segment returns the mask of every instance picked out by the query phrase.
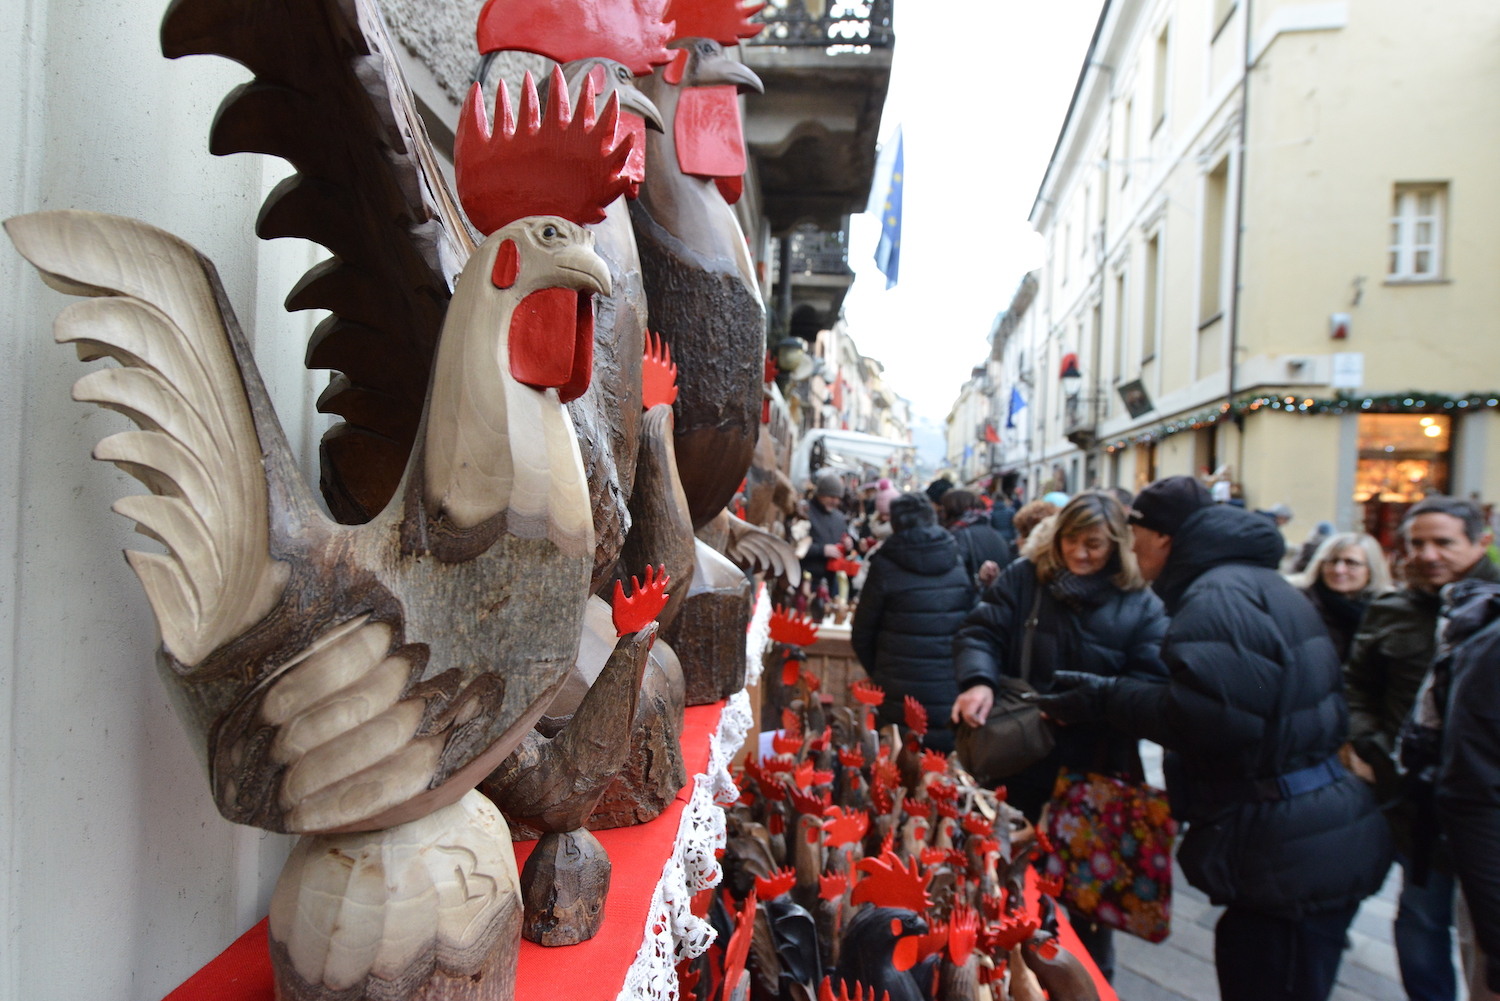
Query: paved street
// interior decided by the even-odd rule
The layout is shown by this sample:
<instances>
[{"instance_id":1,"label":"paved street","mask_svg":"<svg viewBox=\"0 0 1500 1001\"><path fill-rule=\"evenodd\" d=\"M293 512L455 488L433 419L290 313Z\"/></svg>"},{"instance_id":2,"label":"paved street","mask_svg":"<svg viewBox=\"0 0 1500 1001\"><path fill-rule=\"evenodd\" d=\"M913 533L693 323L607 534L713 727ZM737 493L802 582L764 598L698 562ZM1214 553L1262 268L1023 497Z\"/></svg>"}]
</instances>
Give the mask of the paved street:
<instances>
[{"instance_id":1,"label":"paved street","mask_svg":"<svg viewBox=\"0 0 1500 1001\"><path fill-rule=\"evenodd\" d=\"M1204 895L1187 884L1179 869L1175 871L1173 934L1158 946L1124 934L1117 935L1117 969L1115 987L1122 1001L1218 1001L1219 995L1213 964L1213 927L1223 909L1210 905ZM1406 1001L1399 981L1391 931L1399 885L1399 872L1394 871L1379 895L1364 902L1350 931L1350 942L1331 1001Z\"/></svg>"}]
</instances>

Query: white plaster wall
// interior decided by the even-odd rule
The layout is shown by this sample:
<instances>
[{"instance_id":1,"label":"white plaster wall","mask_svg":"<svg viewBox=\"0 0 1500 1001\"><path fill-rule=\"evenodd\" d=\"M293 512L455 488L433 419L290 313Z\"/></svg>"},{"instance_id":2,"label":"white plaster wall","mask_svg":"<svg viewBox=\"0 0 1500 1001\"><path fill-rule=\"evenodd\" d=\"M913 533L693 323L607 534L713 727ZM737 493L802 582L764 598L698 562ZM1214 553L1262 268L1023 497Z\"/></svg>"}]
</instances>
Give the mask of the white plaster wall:
<instances>
[{"instance_id":1,"label":"white plaster wall","mask_svg":"<svg viewBox=\"0 0 1500 1001\"><path fill-rule=\"evenodd\" d=\"M100 437L129 426L121 416L70 401L70 384L88 368L50 338L51 321L69 299L45 288L5 241L0 241L0 575L0 861L0 999L157 1001L263 915L288 839L230 825L216 814L197 755L174 717L154 666L155 626L144 596L119 551L153 546L108 507L139 484L88 455ZM302 370L303 347L316 315L286 315L280 302L299 273L324 254L300 241L258 242L252 228L260 200L287 168L258 156L210 157L208 127L224 92L248 77L243 67L212 56L169 62L160 56L156 33L166 0L2 0L0 21L0 217L48 208L86 208L139 217L183 236L216 262L304 469L315 469L315 444L327 422L311 405L326 377Z\"/></svg>"}]
</instances>

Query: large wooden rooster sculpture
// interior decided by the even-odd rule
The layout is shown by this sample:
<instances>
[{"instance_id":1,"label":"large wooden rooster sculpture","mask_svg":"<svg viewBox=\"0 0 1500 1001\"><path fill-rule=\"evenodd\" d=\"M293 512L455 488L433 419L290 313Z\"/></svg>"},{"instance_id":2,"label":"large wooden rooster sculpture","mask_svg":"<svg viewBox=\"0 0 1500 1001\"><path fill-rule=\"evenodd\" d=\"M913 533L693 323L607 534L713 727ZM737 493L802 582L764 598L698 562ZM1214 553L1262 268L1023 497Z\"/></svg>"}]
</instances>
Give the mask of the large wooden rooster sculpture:
<instances>
[{"instance_id":1,"label":"large wooden rooster sculpture","mask_svg":"<svg viewBox=\"0 0 1500 1001\"><path fill-rule=\"evenodd\" d=\"M558 76L545 118L528 79L517 122L506 97L493 133L482 107L468 106L458 148L459 185L471 220L486 234L454 286L431 367L430 390L402 476L385 507L364 525L343 526L323 515L299 472L213 266L183 241L138 221L78 211L40 213L7 221L7 234L50 286L88 298L60 314L55 335L87 360L110 357L121 365L84 375L73 395L125 413L142 429L105 438L94 453L138 477L152 492L116 503L166 553L128 553L162 629L159 665L186 726L204 745L214 799L227 819L304 835L277 885L270 939L281 997L439 997L460 982L467 997L508 998L522 909L505 820L473 787L515 748L551 702L576 658L595 547L587 485L566 403L586 391L592 370L592 299L611 292L610 274L587 228L631 184L623 171L633 141L617 139L617 97L596 121L591 82L574 117ZM245 106L297 96L252 83L221 110L216 139L246 120ZM163 39L191 38L203 8L184 0L169 10ZM385 109L392 148L419 131L395 97ZM327 195L301 175L274 206ZM346 261L321 272L329 286L360 281ZM368 7L358 6L366 40L383 36ZM375 59L374 70L401 84L392 63ZM655 627L642 622L645 633L622 641L639 650ZM535 176L567 177L570 183L538 187Z\"/></svg>"},{"instance_id":2,"label":"large wooden rooster sculpture","mask_svg":"<svg viewBox=\"0 0 1500 1001\"><path fill-rule=\"evenodd\" d=\"M753 9L730 10L733 17L679 0L668 15L677 17L674 61L641 85L660 111L666 130L647 136L646 178L638 200L631 204L653 327L667 342L684 378L676 406L676 451L685 492L695 528L709 523L731 500L750 466L761 422L764 345L764 308L743 231L725 197L719 180L729 173L744 173L737 104L731 106L736 91L763 89L753 70L729 58L723 46L760 29L744 20ZM723 144L741 150L736 172Z\"/></svg>"}]
</instances>

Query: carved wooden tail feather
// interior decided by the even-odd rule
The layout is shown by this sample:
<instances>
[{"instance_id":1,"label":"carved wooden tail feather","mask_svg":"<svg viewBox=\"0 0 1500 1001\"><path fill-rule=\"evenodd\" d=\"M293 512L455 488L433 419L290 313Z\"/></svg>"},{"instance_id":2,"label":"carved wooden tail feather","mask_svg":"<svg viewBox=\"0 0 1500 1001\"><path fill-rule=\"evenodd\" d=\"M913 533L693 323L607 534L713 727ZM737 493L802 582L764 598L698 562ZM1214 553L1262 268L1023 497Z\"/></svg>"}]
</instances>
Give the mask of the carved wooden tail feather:
<instances>
[{"instance_id":1,"label":"carved wooden tail feather","mask_svg":"<svg viewBox=\"0 0 1500 1001\"><path fill-rule=\"evenodd\" d=\"M182 240L136 220L72 210L19 216L4 223L11 240L49 285L65 293L91 297L63 309L53 328L58 343L75 343L81 361L113 357L122 367L94 371L77 380L73 397L125 413L143 429L105 437L94 450L95 458L113 462L151 488L151 496L130 495L116 502L113 510L136 521L140 532L167 545L167 555L130 551L126 554L149 598L168 651L189 667L266 616L281 596L290 568L270 556L267 483L260 442L242 378L259 379L253 372L242 373L227 335L232 319L212 265ZM285 443L283 439L265 444L267 451Z\"/></svg>"},{"instance_id":2,"label":"carved wooden tail feather","mask_svg":"<svg viewBox=\"0 0 1500 1001\"><path fill-rule=\"evenodd\" d=\"M170 58L196 54L219 54L247 66L257 76L228 95L215 119L209 145L213 153L260 152L285 158L298 170L268 195L256 227L262 239L298 236L321 244L335 255L308 272L288 294L287 309L328 309L334 314L318 326L307 347L307 366L334 372L318 408L345 419L326 433L321 447L323 492L336 519L351 524L367 521L383 508L396 489L415 441L433 358L453 282L475 245L447 186L373 0L172 0L161 25L162 52Z\"/></svg>"},{"instance_id":3,"label":"carved wooden tail feather","mask_svg":"<svg viewBox=\"0 0 1500 1001\"><path fill-rule=\"evenodd\" d=\"M386 1001L441 1001L460 997L477 1001L509 1001L513 994L522 918L520 885L505 819L485 797L471 790L460 801L403 826L371 833L302 837L293 851L273 893L268 927L280 1001L324 1001L332 997Z\"/></svg>"}]
</instances>

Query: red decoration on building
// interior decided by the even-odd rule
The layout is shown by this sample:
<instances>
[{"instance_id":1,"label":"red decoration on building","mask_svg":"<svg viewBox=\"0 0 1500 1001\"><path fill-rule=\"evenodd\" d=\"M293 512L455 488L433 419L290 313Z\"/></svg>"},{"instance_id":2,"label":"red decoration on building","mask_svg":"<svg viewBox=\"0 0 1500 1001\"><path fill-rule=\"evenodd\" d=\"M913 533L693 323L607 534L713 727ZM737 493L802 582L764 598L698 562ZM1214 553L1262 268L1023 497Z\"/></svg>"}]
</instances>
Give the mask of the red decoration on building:
<instances>
[{"instance_id":1,"label":"red decoration on building","mask_svg":"<svg viewBox=\"0 0 1500 1001\"><path fill-rule=\"evenodd\" d=\"M1062 357L1060 365L1059 378L1081 378L1081 372L1079 368L1078 355L1074 352L1069 352Z\"/></svg>"},{"instance_id":2,"label":"red decoration on building","mask_svg":"<svg viewBox=\"0 0 1500 1001\"><path fill-rule=\"evenodd\" d=\"M596 93L591 79L585 80L580 99L580 115L573 116L561 70L555 67L549 85L548 112L543 120L535 84L529 73L525 76L518 124L503 80L499 92L499 128L492 131L480 86L473 83L461 113L455 140L455 169L459 197L469 218L486 236L523 217L543 215L559 216L582 225L603 221L606 207L633 185L624 170L635 140L617 137L619 94L612 94L600 119L595 116Z\"/></svg>"},{"instance_id":3,"label":"red decoration on building","mask_svg":"<svg viewBox=\"0 0 1500 1001\"><path fill-rule=\"evenodd\" d=\"M642 371L642 398L644 410L649 410L657 404L673 405L678 397L677 377L677 366L672 362L670 348L659 336L648 331L646 337L646 347Z\"/></svg>"},{"instance_id":4,"label":"red decoration on building","mask_svg":"<svg viewBox=\"0 0 1500 1001\"><path fill-rule=\"evenodd\" d=\"M479 15L476 37L480 53L517 49L536 53L561 63L592 57L606 57L624 64L636 75L649 74L654 66L666 64L672 56L665 46L680 33L667 17L667 0L489 0Z\"/></svg>"}]
</instances>

